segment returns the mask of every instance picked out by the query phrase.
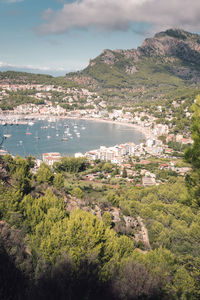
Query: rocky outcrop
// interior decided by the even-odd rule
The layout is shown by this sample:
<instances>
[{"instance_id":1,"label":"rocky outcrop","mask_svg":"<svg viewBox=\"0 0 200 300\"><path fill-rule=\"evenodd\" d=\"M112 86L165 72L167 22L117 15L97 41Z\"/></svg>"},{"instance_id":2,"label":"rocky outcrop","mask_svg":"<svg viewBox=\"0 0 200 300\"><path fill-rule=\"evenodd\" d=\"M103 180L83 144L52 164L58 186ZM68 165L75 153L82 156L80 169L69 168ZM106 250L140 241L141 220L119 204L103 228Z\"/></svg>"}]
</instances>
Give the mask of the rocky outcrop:
<instances>
[{"instance_id":1,"label":"rocky outcrop","mask_svg":"<svg viewBox=\"0 0 200 300\"><path fill-rule=\"evenodd\" d=\"M118 49L113 51L115 53L119 53L127 59L131 59L135 62L137 62L139 59L139 52L135 49L125 50L121 50Z\"/></svg>"},{"instance_id":2,"label":"rocky outcrop","mask_svg":"<svg viewBox=\"0 0 200 300\"><path fill-rule=\"evenodd\" d=\"M107 64L111 65L116 63L119 59L115 55L116 52L128 59L132 59L136 63L142 56L151 57L174 57L192 63L200 64L200 36L196 34L192 34L178 29L171 29L157 34L152 38L147 38L143 43L138 49L124 50L116 50L112 51L107 49L102 52L101 57L101 61ZM95 60L92 60L92 64L93 64Z\"/></svg>"},{"instance_id":3,"label":"rocky outcrop","mask_svg":"<svg viewBox=\"0 0 200 300\"><path fill-rule=\"evenodd\" d=\"M143 220L139 215L137 218L139 225L140 223L141 229L140 231L138 235L137 233L135 236L136 239L141 240L142 240L147 249L151 249L151 245L150 244L148 235L148 231L144 224Z\"/></svg>"},{"instance_id":4,"label":"rocky outcrop","mask_svg":"<svg viewBox=\"0 0 200 300\"><path fill-rule=\"evenodd\" d=\"M131 75L132 74L136 73L138 71L136 67L134 66L126 66L126 73Z\"/></svg>"},{"instance_id":5,"label":"rocky outcrop","mask_svg":"<svg viewBox=\"0 0 200 300\"><path fill-rule=\"evenodd\" d=\"M70 80L84 86L91 87L95 88L97 85L97 83L92 77L81 74L80 75L76 74L72 75L74 76L70 76L68 77L67 75L67 80Z\"/></svg>"},{"instance_id":6,"label":"rocky outcrop","mask_svg":"<svg viewBox=\"0 0 200 300\"><path fill-rule=\"evenodd\" d=\"M114 230L120 234L125 234L129 236L136 242L142 242L146 250L152 249L149 241L148 232L141 217L138 216L137 218L132 216L127 216L122 213L121 209L113 206L109 203L104 203L103 205L99 205L86 199L79 199L75 197L69 195L65 202L66 204L66 209L70 214L74 210L78 208L83 210L87 212L90 212L97 216L101 220L105 212L109 213L111 217L113 225Z\"/></svg>"},{"instance_id":7,"label":"rocky outcrop","mask_svg":"<svg viewBox=\"0 0 200 300\"><path fill-rule=\"evenodd\" d=\"M200 82L200 35L191 33L177 29L169 29L169 30L156 34L154 37L145 39L141 46L136 49L122 50L119 49L115 50L105 50L97 57L91 60L88 67L79 73L75 73L72 79L83 85L88 84L90 87L111 89L126 88L131 86L139 88L144 81L148 86L149 94L151 94L149 87L151 88L151 75L154 75L154 81L152 87L158 86L163 83L163 76L160 77L159 74L166 74L164 81L165 86L172 88L171 83L174 77L175 86L176 84L175 76L185 82L177 81L184 86L185 83L196 84ZM155 73L157 73L157 77L155 78Z\"/></svg>"},{"instance_id":8,"label":"rocky outcrop","mask_svg":"<svg viewBox=\"0 0 200 300\"><path fill-rule=\"evenodd\" d=\"M186 38L183 39L181 35L180 38L173 37L166 34L164 35L157 35L153 38L146 39L143 43L141 47L138 48L140 55L149 57L158 57L156 56L163 57L163 58L172 56L186 62L200 64L200 44L198 39L191 39L190 35Z\"/></svg>"},{"instance_id":9,"label":"rocky outcrop","mask_svg":"<svg viewBox=\"0 0 200 300\"><path fill-rule=\"evenodd\" d=\"M115 64L118 60L116 56L115 56L113 52L107 49L105 49L102 54L101 57L101 61L105 63L106 64L111 65Z\"/></svg>"}]
</instances>

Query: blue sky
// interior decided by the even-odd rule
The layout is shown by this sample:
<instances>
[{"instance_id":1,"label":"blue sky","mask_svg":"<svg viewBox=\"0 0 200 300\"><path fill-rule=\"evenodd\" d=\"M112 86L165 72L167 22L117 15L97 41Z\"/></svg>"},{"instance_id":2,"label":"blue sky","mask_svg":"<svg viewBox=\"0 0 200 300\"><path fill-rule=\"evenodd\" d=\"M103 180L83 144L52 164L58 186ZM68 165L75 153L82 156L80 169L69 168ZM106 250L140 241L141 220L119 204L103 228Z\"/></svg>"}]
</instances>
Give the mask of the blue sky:
<instances>
[{"instance_id":1,"label":"blue sky","mask_svg":"<svg viewBox=\"0 0 200 300\"><path fill-rule=\"evenodd\" d=\"M75 1L55 0L0 0L0 70L24 70L51 74L54 75L63 75L67 72L81 69L87 66L89 59L95 57L100 54L103 49L119 49L135 48L141 44L145 37L162 30L173 27L180 27L189 31L200 32L200 0L194 0L171 0L125 0L79 0Z\"/></svg>"}]
</instances>

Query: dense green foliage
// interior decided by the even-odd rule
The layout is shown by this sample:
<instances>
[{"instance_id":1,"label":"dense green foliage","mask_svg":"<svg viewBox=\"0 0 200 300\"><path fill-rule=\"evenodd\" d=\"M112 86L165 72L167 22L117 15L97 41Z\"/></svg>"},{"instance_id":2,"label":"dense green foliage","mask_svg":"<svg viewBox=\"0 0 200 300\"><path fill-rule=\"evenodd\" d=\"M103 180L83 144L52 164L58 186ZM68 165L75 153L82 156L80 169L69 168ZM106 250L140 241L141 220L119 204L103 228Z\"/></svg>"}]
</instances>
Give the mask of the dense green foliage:
<instances>
[{"instance_id":1,"label":"dense green foliage","mask_svg":"<svg viewBox=\"0 0 200 300\"><path fill-rule=\"evenodd\" d=\"M10 71L6 71L4 72L0 72L0 80L6 82L11 82L19 84L27 84L25 83L31 84L29 83L36 84L52 84L56 86L61 85L64 87L74 87L78 86L78 84L71 81L67 81L64 77L54 77L50 75L42 74L38 74L23 72Z\"/></svg>"},{"instance_id":2,"label":"dense green foliage","mask_svg":"<svg viewBox=\"0 0 200 300\"><path fill-rule=\"evenodd\" d=\"M192 167L192 172L191 174L187 176L187 182L193 197L193 201L196 205L200 206L200 182L199 184L200 178L200 121L199 123L200 117L200 96L198 96L196 100L196 102L192 107L192 108L194 112L193 117L192 128L192 137L194 142L190 149L186 150L185 156L186 160L191 163Z\"/></svg>"},{"instance_id":3,"label":"dense green foliage","mask_svg":"<svg viewBox=\"0 0 200 300\"><path fill-rule=\"evenodd\" d=\"M32 173L33 159L7 156L1 157L0 212L1 219L0 226L0 259L2 271L0 277L2 283L0 289L1 299L63 299L114 299L118 300L147 299L200 299L200 247L199 176L199 143L200 139L199 126L199 97L193 107L194 111L192 131L194 143L186 153L186 160L191 163L192 169L191 173L187 180L188 190L184 178L172 176L162 185L145 188L122 184L116 188L109 186L97 186L95 182L79 186L79 178L92 169L97 171L101 170L111 173L118 172L111 163L96 162L93 167L84 159L64 158L52 168L42 163L36 173ZM112 211L121 213L118 221L113 219ZM131 227L126 225L126 218L133 220L135 225ZM128 175L123 170L124 177ZM92 192L96 197L91 197Z\"/></svg>"},{"instance_id":4,"label":"dense green foliage","mask_svg":"<svg viewBox=\"0 0 200 300\"><path fill-rule=\"evenodd\" d=\"M34 97L34 95L36 92L29 90L25 90L27 91L8 92L8 97L3 98L2 102L1 100L0 108L3 110L12 110L14 106L20 105L23 104L32 103L37 105L40 104L44 104L44 102L42 99L38 99Z\"/></svg>"},{"instance_id":5,"label":"dense green foliage","mask_svg":"<svg viewBox=\"0 0 200 300\"><path fill-rule=\"evenodd\" d=\"M65 171L66 172L72 173L76 173L80 172L85 171L88 165L87 160L84 158L71 158L65 157L60 160L62 161L54 164L54 169L59 172Z\"/></svg>"},{"instance_id":6,"label":"dense green foliage","mask_svg":"<svg viewBox=\"0 0 200 300\"><path fill-rule=\"evenodd\" d=\"M99 82L100 86L101 86L105 89L113 89L113 94L115 89L131 89L133 85L136 92L126 91L125 94L125 98L133 98L136 100L140 98L148 99L153 96L159 96L164 93L166 94L170 91L174 91L178 88L184 88L184 82L181 78L176 77L170 69L169 63L165 63L154 58L141 58L139 62L135 63L132 59L127 59L121 56L119 61L113 65L108 65L102 61L101 61L101 56L96 59L96 63L94 66L90 66L84 70L84 73L90 76ZM132 67L135 66L138 71L131 75L126 73L126 67ZM115 92L115 94L111 95L114 97L119 97L119 93ZM118 53L112 52L116 57L117 54Z\"/></svg>"}]
</instances>

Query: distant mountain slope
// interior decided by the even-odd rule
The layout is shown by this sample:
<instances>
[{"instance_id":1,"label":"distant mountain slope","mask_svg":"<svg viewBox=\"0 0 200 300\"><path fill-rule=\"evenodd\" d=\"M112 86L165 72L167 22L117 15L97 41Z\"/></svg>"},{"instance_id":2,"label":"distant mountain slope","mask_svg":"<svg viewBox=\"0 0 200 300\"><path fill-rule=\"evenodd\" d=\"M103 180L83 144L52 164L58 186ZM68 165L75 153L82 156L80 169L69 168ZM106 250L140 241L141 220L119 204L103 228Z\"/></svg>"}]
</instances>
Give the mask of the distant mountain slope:
<instances>
[{"instance_id":1,"label":"distant mountain slope","mask_svg":"<svg viewBox=\"0 0 200 300\"><path fill-rule=\"evenodd\" d=\"M142 97L147 98L152 97L160 98L168 92L180 88L187 86L195 86L200 84L200 35L191 33L177 29L170 29L166 31L158 33L152 38L145 39L142 45L136 49L126 50L105 50L97 57L90 62L87 68L80 72L67 74L66 78L76 81L82 84L87 84L94 88L98 88L104 95L117 99L116 90L120 97L127 99Z\"/></svg>"},{"instance_id":2,"label":"distant mountain slope","mask_svg":"<svg viewBox=\"0 0 200 300\"><path fill-rule=\"evenodd\" d=\"M0 83L3 84L40 84L45 85L43 84L50 85L61 85L65 87L76 87L79 85L75 82L69 81L64 77L63 76L55 77L45 74L38 74L26 72L12 71L0 71Z\"/></svg>"}]
</instances>

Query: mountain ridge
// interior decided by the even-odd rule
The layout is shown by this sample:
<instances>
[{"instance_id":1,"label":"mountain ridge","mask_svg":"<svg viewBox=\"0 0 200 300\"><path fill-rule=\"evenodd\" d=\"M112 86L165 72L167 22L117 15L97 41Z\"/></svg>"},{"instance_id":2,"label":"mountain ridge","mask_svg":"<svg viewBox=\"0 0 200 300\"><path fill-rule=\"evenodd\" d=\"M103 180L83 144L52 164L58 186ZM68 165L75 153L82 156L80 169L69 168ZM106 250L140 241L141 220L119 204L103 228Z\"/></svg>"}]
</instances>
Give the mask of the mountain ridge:
<instances>
[{"instance_id":1,"label":"mountain ridge","mask_svg":"<svg viewBox=\"0 0 200 300\"><path fill-rule=\"evenodd\" d=\"M127 58L132 58L136 61L138 61L139 56L164 56L162 55L176 56L177 54L174 48L177 46L181 47L186 44L190 44L191 50L198 52L198 60L200 55L200 35L187 32L183 30L177 29L170 29L165 31L161 32L155 34L153 38L146 38L142 44L136 49L118 49L114 50L106 49L99 55L104 55L107 57L109 53L119 53L123 55ZM96 60L96 59L90 60L90 64ZM111 62L105 60L105 63L112 63L112 59ZM182 50L185 51L184 47ZM110 55L114 58L112 54ZM154 52L150 50L156 51Z\"/></svg>"},{"instance_id":2,"label":"mountain ridge","mask_svg":"<svg viewBox=\"0 0 200 300\"><path fill-rule=\"evenodd\" d=\"M114 50L106 49L98 56L90 61L88 66L83 70L78 72L66 74L66 79L78 82L80 84L86 84L93 88L103 91L107 90L122 90L127 89L128 91L135 90L145 91L147 97L156 92L155 87L159 88L163 86L165 91L192 85L196 86L200 84L200 35L191 33L180 29L168 29L168 30L155 34L154 37L145 39L141 46L136 49L129 49L125 50L119 49ZM162 90L156 95L160 97Z\"/></svg>"},{"instance_id":3,"label":"mountain ridge","mask_svg":"<svg viewBox=\"0 0 200 300\"><path fill-rule=\"evenodd\" d=\"M31 83L61 85L64 87L80 87L89 88L99 94L107 103L115 106L116 104L123 105L141 101L162 100L167 98L168 94L173 95L179 90L192 89L200 88L200 35L191 33L180 29L168 29L168 30L157 33L152 37L145 39L141 45L136 49L118 49L114 50L106 49L95 58L90 60L88 66L83 70L76 72L71 72L62 77L53 77L49 75L34 74L22 72L6 71L8 72L0 72L0 78L3 83Z\"/></svg>"}]
</instances>

